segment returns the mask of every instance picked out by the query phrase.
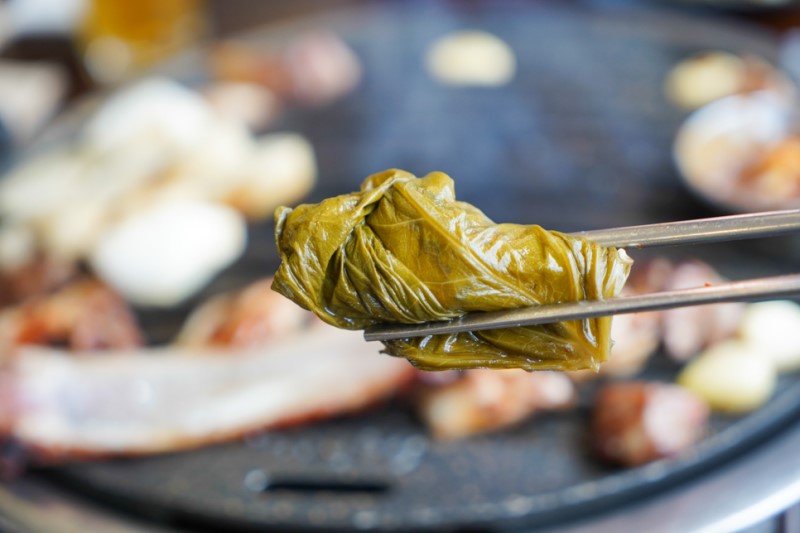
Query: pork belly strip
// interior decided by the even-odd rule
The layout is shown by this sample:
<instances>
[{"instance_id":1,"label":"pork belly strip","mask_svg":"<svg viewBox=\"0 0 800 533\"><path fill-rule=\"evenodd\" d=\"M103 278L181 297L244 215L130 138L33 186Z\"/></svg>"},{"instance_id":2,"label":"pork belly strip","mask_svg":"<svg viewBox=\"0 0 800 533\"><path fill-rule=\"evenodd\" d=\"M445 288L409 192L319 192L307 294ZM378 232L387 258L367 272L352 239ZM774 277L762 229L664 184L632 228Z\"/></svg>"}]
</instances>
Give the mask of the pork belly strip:
<instances>
[{"instance_id":1,"label":"pork belly strip","mask_svg":"<svg viewBox=\"0 0 800 533\"><path fill-rule=\"evenodd\" d=\"M45 459L63 459L71 457L148 454L179 450L234 439L247 433L355 411L393 394L415 374L409 362L380 354L378 344L366 344L360 334L321 325L289 338L221 357L221 350L197 354L197 350L176 347L124 351L109 357L105 352L90 352L75 358L55 349L24 346L3 372L5 419L2 424L14 438Z\"/></svg>"}]
</instances>

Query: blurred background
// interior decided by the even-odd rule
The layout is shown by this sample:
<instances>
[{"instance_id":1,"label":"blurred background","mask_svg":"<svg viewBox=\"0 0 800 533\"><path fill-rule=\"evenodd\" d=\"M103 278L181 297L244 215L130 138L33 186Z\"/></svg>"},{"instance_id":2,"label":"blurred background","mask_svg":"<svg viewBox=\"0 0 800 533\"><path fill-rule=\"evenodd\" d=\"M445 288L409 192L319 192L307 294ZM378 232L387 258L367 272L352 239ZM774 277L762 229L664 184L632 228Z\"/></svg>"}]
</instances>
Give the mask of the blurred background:
<instances>
[{"instance_id":1,"label":"blurred background","mask_svg":"<svg viewBox=\"0 0 800 533\"><path fill-rule=\"evenodd\" d=\"M719 307L615 318L613 357L600 373L425 372L338 338L268 289L278 264L272 217L275 208L356 191L366 176L396 166L420 176L439 170L453 176L457 195L499 222L535 224L564 232L800 207L800 137L797 84L800 79L800 4L791 0L398 1L382 0L6 0L0 4L0 250L0 426L5 434L0 451L0 529L5 531L422 530L449 531L800 531L800 309L795 302ZM800 241L794 236L752 242L632 253L638 264L627 290L646 292L798 271Z\"/></svg>"}]
</instances>

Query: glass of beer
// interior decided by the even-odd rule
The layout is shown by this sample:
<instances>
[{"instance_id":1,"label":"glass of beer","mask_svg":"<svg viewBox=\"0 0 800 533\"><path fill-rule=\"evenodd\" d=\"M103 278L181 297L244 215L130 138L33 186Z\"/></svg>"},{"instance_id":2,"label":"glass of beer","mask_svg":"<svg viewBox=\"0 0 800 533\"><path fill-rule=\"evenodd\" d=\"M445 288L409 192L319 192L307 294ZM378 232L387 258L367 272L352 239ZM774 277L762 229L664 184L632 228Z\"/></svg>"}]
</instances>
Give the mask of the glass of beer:
<instances>
[{"instance_id":1,"label":"glass of beer","mask_svg":"<svg viewBox=\"0 0 800 533\"><path fill-rule=\"evenodd\" d=\"M161 60L200 38L207 30L206 3L202 0L90 0L85 18L78 34L78 42L88 71L97 83L112 83L121 81L140 70Z\"/></svg>"}]
</instances>

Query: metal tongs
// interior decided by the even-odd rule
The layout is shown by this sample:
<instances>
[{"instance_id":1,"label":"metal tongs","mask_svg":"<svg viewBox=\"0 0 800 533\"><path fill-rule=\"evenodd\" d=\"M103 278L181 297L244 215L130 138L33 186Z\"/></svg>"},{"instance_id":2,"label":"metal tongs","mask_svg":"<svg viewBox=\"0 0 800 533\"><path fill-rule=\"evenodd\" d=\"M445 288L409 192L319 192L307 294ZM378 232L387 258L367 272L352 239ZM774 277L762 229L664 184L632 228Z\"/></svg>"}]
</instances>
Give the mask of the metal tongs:
<instances>
[{"instance_id":1,"label":"metal tongs","mask_svg":"<svg viewBox=\"0 0 800 533\"><path fill-rule=\"evenodd\" d=\"M380 341L431 335L525 326L644 311L649 311L724 302L769 300L800 294L800 273L719 284L710 286L599 300L588 300L544 305L508 310L466 314L453 320L415 324L384 324L367 329L364 336L367 341ZM704 219L580 232L573 235L591 240L605 246L639 249L649 247L676 245L688 245L775 236L800 231L800 209L739 215Z\"/></svg>"}]
</instances>

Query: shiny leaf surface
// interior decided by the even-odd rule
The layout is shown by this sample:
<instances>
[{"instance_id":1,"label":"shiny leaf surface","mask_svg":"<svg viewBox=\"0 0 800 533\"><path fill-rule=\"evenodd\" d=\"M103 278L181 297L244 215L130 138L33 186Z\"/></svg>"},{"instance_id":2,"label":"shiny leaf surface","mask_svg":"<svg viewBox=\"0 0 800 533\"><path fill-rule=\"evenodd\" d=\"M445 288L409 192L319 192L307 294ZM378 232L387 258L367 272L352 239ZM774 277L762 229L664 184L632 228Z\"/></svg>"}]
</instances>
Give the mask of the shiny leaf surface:
<instances>
[{"instance_id":1,"label":"shiny leaf surface","mask_svg":"<svg viewBox=\"0 0 800 533\"><path fill-rule=\"evenodd\" d=\"M276 238L282 262L272 288L336 326L349 329L361 329L382 322L416 323L450 319L466 313L617 296L626 279L632 262L623 252L534 225L496 224L474 206L455 200L454 181L438 171L419 178L401 170L388 170L367 178L358 192L327 199L318 204L276 210ZM546 325L424 337L385 342L387 353L407 358L418 367L429 370L460 368L509 368L571 370L596 367L607 358L610 347L610 317Z\"/></svg>"}]
</instances>

